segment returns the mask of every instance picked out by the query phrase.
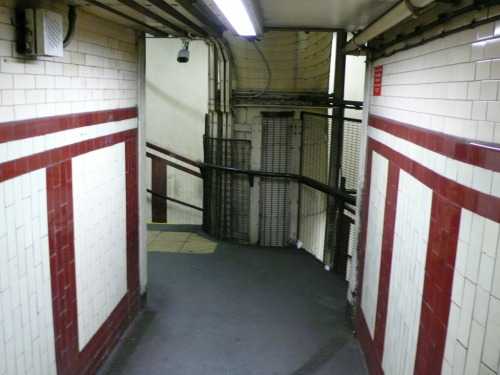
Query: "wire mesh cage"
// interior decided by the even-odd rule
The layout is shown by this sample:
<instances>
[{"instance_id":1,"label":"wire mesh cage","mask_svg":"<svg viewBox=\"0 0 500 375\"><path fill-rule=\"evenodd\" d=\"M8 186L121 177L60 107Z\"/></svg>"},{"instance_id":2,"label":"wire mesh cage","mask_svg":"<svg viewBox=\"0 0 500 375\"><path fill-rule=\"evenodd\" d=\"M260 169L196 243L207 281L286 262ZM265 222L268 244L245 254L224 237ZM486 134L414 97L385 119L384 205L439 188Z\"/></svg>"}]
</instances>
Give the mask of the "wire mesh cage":
<instances>
[{"instance_id":1,"label":"wire mesh cage","mask_svg":"<svg viewBox=\"0 0 500 375\"><path fill-rule=\"evenodd\" d=\"M290 206L291 180L282 178L261 177L260 184L259 229L259 244L263 246L286 246L290 244ZM293 128L293 112L262 112L262 137L261 160L261 170L265 172L282 173L290 173L291 169L292 136Z\"/></svg>"},{"instance_id":2,"label":"wire mesh cage","mask_svg":"<svg viewBox=\"0 0 500 375\"><path fill-rule=\"evenodd\" d=\"M343 118L308 112L303 112L302 117L301 175L310 178L338 189L354 193L357 183L361 125L359 120ZM340 199L312 190L308 187L302 185L300 189L299 230L299 237L303 243L304 248L343 277L349 277L350 261L354 245L353 236L354 226L349 214L345 209L345 203Z\"/></svg>"},{"instance_id":3,"label":"wire mesh cage","mask_svg":"<svg viewBox=\"0 0 500 375\"><path fill-rule=\"evenodd\" d=\"M249 195L250 187L248 177L244 175L211 168L204 168L202 172L204 176L204 204L203 229L210 234L217 238L247 245L249 236ZM204 153L205 163L225 167L244 169L250 169L250 160L251 142L244 140L223 139L204 137Z\"/></svg>"}]
</instances>

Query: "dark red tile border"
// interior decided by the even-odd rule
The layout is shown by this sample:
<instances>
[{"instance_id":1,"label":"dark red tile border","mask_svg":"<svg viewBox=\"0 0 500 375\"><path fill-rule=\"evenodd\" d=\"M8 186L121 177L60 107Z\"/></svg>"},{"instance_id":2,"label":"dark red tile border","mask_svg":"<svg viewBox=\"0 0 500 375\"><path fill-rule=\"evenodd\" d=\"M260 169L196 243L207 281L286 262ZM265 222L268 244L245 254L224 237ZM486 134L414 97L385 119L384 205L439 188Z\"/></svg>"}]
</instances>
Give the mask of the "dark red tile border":
<instances>
[{"instance_id":1,"label":"dark red tile border","mask_svg":"<svg viewBox=\"0 0 500 375\"><path fill-rule=\"evenodd\" d=\"M396 164L402 169L430 188L433 192L445 197L452 203L498 223L500 223L500 198L486 194L465 186L438 174L415 161L399 153L387 146L373 139L368 139L368 150L374 150Z\"/></svg>"},{"instance_id":2,"label":"dark red tile border","mask_svg":"<svg viewBox=\"0 0 500 375\"><path fill-rule=\"evenodd\" d=\"M137 129L130 130L101 137L62 147L0 164L0 182L4 181L41 168L46 168L85 153L102 148L108 147L118 143L125 142L131 139L137 139Z\"/></svg>"},{"instance_id":3,"label":"dark red tile border","mask_svg":"<svg viewBox=\"0 0 500 375\"><path fill-rule=\"evenodd\" d=\"M385 375L381 365L382 362L379 360L377 352L374 345L366 322L364 316L358 307L355 318L356 333L363 351L369 374L374 375Z\"/></svg>"},{"instance_id":4,"label":"dark red tile border","mask_svg":"<svg viewBox=\"0 0 500 375\"><path fill-rule=\"evenodd\" d=\"M155 155L151 155L152 167L152 191L163 196L167 196L167 161ZM156 195L152 195L152 200L151 204L152 208L152 221L156 223L167 223L167 201L164 199Z\"/></svg>"},{"instance_id":5,"label":"dark red tile border","mask_svg":"<svg viewBox=\"0 0 500 375\"><path fill-rule=\"evenodd\" d=\"M75 128L94 125L123 120L130 119L138 117L138 111L136 107L131 108L107 110L103 111L68 115L48 117L23 121L0 123L0 143L1 143L54 133Z\"/></svg>"},{"instance_id":6,"label":"dark red tile border","mask_svg":"<svg viewBox=\"0 0 500 375\"><path fill-rule=\"evenodd\" d=\"M75 269L72 183L71 159L53 165L46 169L48 221L49 231L49 246L54 325L55 347L57 369L59 374L65 374L64 370L78 353L78 337Z\"/></svg>"},{"instance_id":7,"label":"dark red tile border","mask_svg":"<svg viewBox=\"0 0 500 375\"><path fill-rule=\"evenodd\" d=\"M138 175L137 162L138 158L137 151L138 149L136 137L125 142L126 158L126 209L127 231L127 273L128 277L127 282L129 298L131 306L138 306L140 301L140 286L139 263L139 213L138 198L139 194L138 189Z\"/></svg>"},{"instance_id":8,"label":"dark red tile border","mask_svg":"<svg viewBox=\"0 0 500 375\"><path fill-rule=\"evenodd\" d=\"M362 195L363 197L363 208L360 215L361 224L360 227L359 263L358 282L357 281L358 288L356 296L358 306L361 306L362 289L365 252L366 246L368 222L368 210L370 199L370 195L371 175L373 154L370 149L367 148L365 166L365 176Z\"/></svg>"},{"instance_id":9,"label":"dark red tile border","mask_svg":"<svg viewBox=\"0 0 500 375\"><path fill-rule=\"evenodd\" d=\"M461 208L444 197L434 193L432 202L431 221L424 279L424 285L421 308L421 314L417 347L415 369L414 374L423 375L440 372L442 367L451 299L455 260L458 241Z\"/></svg>"},{"instance_id":10,"label":"dark red tile border","mask_svg":"<svg viewBox=\"0 0 500 375\"><path fill-rule=\"evenodd\" d=\"M380 364L382 362L385 338L385 331L387 318L387 314L392 258L395 225L399 180L399 168L391 162L389 163L384 219L384 225L382 237L381 264L380 268L376 318L374 336L374 345Z\"/></svg>"},{"instance_id":11,"label":"dark red tile border","mask_svg":"<svg viewBox=\"0 0 500 375\"><path fill-rule=\"evenodd\" d=\"M494 171L500 172L500 145L489 144L485 143L468 141L464 139L443 134L380 117L370 114L368 122L370 126L389 133L397 137L411 142L430 150L462 162Z\"/></svg>"},{"instance_id":12,"label":"dark red tile border","mask_svg":"<svg viewBox=\"0 0 500 375\"><path fill-rule=\"evenodd\" d=\"M140 305L139 253L138 230L137 150L137 138L131 138L125 142L126 166L126 192L127 268L127 293L85 347L72 360L69 367L65 368L65 372L59 373L65 375L86 375L96 373L106 360L139 309Z\"/></svg>"},{"instance_id":13,"label":"dark red tile border","mask_svg":"<svg viewBox=\"0 0 500 375\"><path fill-rule=\"evenodd\" d=\"M360 251L358 273L358 286L356 298L357 306L355 317L355 322L357 334L362 348L367 366L370 374L375 375L383 375L381 354L383 351L383 347L376 347L375 342L372 338L361 309L362 290L364 271L364 265L366 246L368 222L368 208L370 200L371 170L372 172L373 152L369 147L366 154L365 173L365 177L363 189L363 195L364 209L361 210Z\"/></svg>"}]
</instances>

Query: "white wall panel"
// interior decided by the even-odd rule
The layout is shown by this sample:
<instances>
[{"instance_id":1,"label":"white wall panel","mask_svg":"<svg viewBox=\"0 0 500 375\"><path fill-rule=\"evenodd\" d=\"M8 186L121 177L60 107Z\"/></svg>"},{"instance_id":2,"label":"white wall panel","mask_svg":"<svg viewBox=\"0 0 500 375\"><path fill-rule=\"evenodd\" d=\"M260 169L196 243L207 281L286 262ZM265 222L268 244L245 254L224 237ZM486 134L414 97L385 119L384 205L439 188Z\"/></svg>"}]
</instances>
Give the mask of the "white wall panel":
<instances>
[{"instance_id":1,"label":"white wall panel","mask_svg":"<svg viewBox=\"0 0 500 375\"><path fill-rule=\"evenodd\" d=\"M432 190L404 171L400 171L396 217L395 226L389 292L383 361L383 367L386 375L412 374L414 370L420 319L427 249L428 245L430 218L432 205Z\"/></svg>"},{"instance_id":2,"label":"white wall panel","mask_svg":"<svg viewBox=\"0 0 500 375\"><path fill-rule=\"evenodd\" d=\"M121 143L116 145L79 156L72 160L74 209L75 259L78 317L79 347L83 348L97 331L127 291L126 236L125 158L125 145Z\"/></svg>"},{"instance_id":3,"label":"white wall panel","mask_svg":"<svg viewBox=\"0 0 500 375\"><path fill-rule=\"evenodd\" d=\"M44 168L0 183L0 375L56 374L53 315L50 270L50 258L48 242L46 175Z\"/></svg>"},{"instance_id":4,"label":"white wall panel","mask_svg":"<svg viewBox=\"0 0 500 375\"><path fill-rule=\"evenodd\" d=\"M500 277L500 224L487 219L465 209L462 209L452 292L452 298L443 365L443 369L448 367L453 373L478 374L499 374L500 365L500 297L497 293Z\"/></svg>"},{"instance_id":5,"label":"white wall panel","mask_svg":"<svg viewBox=\"0 0 500 375\"><path fill-rule=\"evenodd\" d=\"M374 152L372 156L372 161L368 223L363 278L363 284L361 306L372 337L374 337L375 323L377 307L378 291L381 258L382 240L385 212L385 200L387 188L388 164L388 160Z\"/></svg>"}]
</instances>

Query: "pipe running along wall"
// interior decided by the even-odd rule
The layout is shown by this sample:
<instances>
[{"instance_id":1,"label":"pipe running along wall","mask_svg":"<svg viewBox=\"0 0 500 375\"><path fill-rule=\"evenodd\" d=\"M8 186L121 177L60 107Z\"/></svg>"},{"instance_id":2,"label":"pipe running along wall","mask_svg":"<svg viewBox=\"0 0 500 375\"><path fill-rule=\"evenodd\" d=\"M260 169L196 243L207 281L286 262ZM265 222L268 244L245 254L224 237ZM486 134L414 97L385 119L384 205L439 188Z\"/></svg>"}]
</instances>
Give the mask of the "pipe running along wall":
<instances>
[{"instance_id":1,"label":"pipe running along wall","mask_svg":"<svg viewBox=\"0 0 500 375\"><path fill-rule=\"evenodd\" d=\"M344 50L347 54L362 50L364 45L369 41L406 19L436 0L405 0L397 4L387 12L377 19L356 35L345 45Z\"/></svg>"}]
</instances>

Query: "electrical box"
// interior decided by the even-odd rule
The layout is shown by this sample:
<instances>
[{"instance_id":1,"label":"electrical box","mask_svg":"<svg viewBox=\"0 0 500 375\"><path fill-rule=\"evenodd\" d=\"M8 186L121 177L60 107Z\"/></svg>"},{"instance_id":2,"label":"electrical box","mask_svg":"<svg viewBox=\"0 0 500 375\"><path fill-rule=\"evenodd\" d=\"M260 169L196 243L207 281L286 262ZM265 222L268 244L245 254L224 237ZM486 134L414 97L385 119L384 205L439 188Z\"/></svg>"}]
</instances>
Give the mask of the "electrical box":
<instances>
[{"instance_id":1,"label":"electrical box","mask_svg":"<svg viewBox=\"0 0 500 375\"><path fill-rule=\"evenodd\" d=\"M58 13L43 9L25 9L25 51L27 55L33 55L63 57L63 27L62 16Z\"/></svg>"}]
</instances>

